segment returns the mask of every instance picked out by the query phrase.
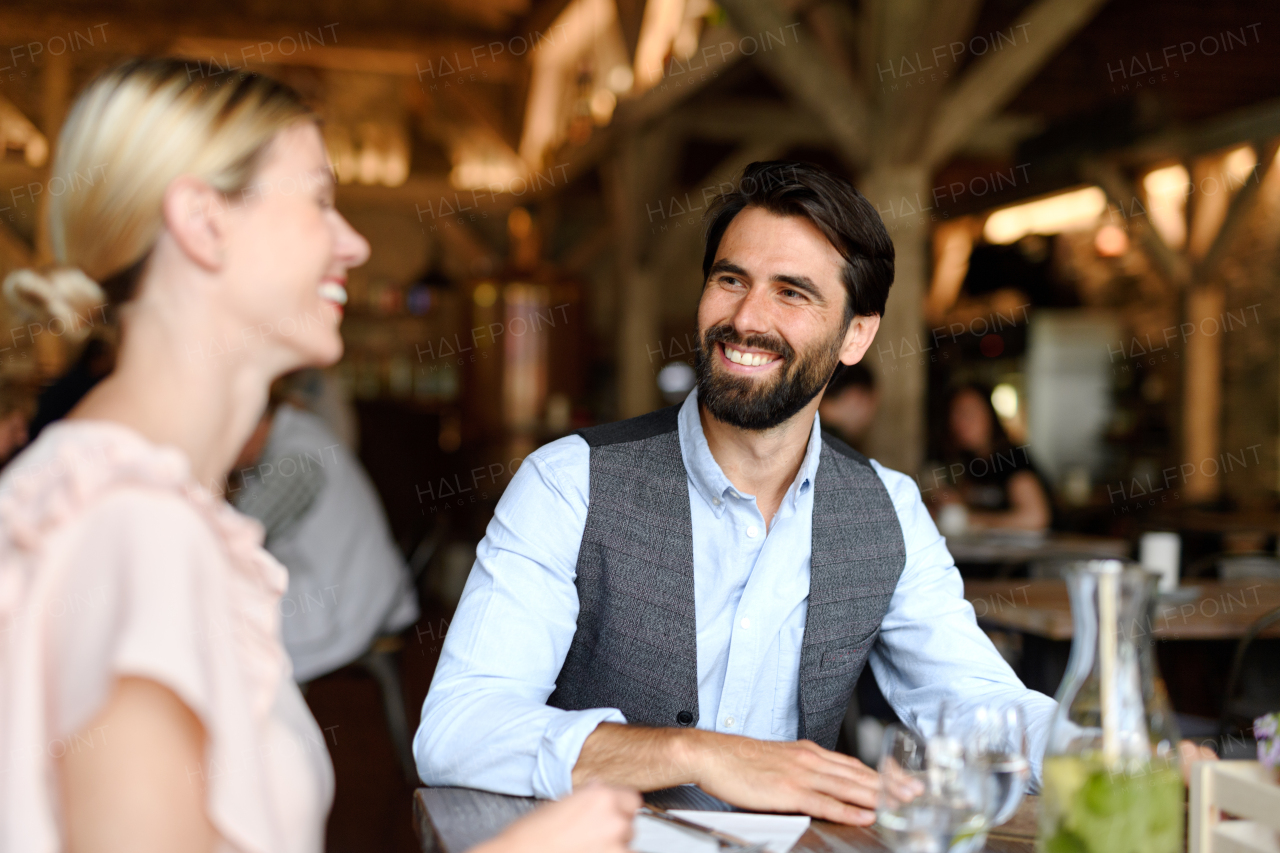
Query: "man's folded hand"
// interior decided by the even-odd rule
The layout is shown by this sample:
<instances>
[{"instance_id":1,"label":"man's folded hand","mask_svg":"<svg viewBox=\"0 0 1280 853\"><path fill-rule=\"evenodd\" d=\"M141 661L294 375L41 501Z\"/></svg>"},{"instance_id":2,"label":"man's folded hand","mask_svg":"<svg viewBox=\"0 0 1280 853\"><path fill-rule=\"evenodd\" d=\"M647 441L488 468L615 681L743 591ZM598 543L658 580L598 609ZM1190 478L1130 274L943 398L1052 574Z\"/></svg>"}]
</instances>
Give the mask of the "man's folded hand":
<instances>
[{"instance_id":1,"label":"man's folded hand","mask_svg":"<svg viewBox=\"0 0 1280 853\"><path fill-rule=\"evenodd\" d=\"M696 731L691 744L698 783L704 791L742 808L775 812L795 812L838 823L866 826L874 822L878 783L878 774L855 758L827 750L810 741L783 742L765 741L738 736Z\"/></svg>"}]
</instances>

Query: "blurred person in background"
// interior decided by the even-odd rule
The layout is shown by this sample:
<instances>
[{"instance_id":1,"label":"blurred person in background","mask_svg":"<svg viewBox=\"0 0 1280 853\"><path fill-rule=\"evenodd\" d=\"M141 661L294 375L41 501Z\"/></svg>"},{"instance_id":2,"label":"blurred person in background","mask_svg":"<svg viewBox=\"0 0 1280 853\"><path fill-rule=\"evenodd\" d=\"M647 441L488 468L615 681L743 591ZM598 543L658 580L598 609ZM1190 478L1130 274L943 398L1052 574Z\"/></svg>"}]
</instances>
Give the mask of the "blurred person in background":
<instances>
[{"instance_id":1,"label":"blurred person in background","mask_svg":"<svg viewBox=\"0 0 1280 853\"><path fill-rule=\"evenodd\" d=\"M951 392L947 407L948 420L941 467L934 467L926 476L925 486L935 490L929 501L930 512L938 519L940 528L947 536L968 529L1003 529L1044 532L1052 522L1052 505L1043 479L1031 461L1026 446L1014 447L991 403L991 390L976 384L965 384Z\"/></svg>"},{"instance_id":2,"label":"blurred person in background","mask_svg":"<svg viewBox=\"0 0 1280 853\"><path fill-rule=\"evenodd\" d=\"M68 270L99 284L122 329L115 369L13 461L0 478L0 808L0 850L93 853L173 850L314 853L323 849L334 778L323 735L299 693L280 639L279 606L287 572L261 547L262 527L212 495L261 418L272 379L303 366L333 364L343 352L338 332L347 270L366 262L370 246L334 208L334 181L315 115L293 90L253 73L215 75L181 60L136 60L101 74L76 101L63 125L52 168L59 175L103 167L110 179L50 198L45 210L55 270L21 270L5 278L5 296L61 303ZM622 852L638 797L628 792L596 791L534 813L485 847L486 853L544 850ZM292 334L244 335L246 329L274 329L284 317L311 317Z\"/></svg>"},{"instance_id":3,"label":"blurred person in background","mask_svg":"<svg viewBox=\"0 0 1280 853\"><path fill-rule=\"evenodd\" d=\"M830 430L859 452L867 453L866 441L878 409L879 397L874 373L861 362L850 365L841 365L829 383L819 406L819 414L823 428Z\"/></svg>"},{"instance_id":4,"label":"blurred person in background","mask_svg":"<svg viewBox=\"0 0 1280 853\"><path fill-rule=\"evenodd\" d=\"M110 338L96 334L85 343L79 355L69 369L42 390L37 401L36 411L29 426L30 439L35 440L47 425L66 416L87 393L112 371L115 359L115 344Z\"/></svg>"},{"instance_id":5,"label":"blurred person in background","mask_svg":"<svg viewBox=\"0 0 1280 853\"><path fill-rule=\"evenodd\" d=\"M298 682L304 683L348 664L366 650L378 634L394 634L415 623L419 615L415 592L405 563L394 542L375 488L358 460L321 417L283 399L284 387L273 396L236 462L227 495L238 510L259 520L265 528L265 547L290 573L282 609L282 635Z\"/></svg>"},{"instance_id":6,"label":"blurred person in background","mask_svg":"<svg viewBox=\"0 0 1280 853\"><path fill-rule=\"evenodd\" d=\"M32 409L29 393L17 383L10 380L0 380L0 467L5 464L28 443L28 424Z\"/></svg>"}]
</instances>

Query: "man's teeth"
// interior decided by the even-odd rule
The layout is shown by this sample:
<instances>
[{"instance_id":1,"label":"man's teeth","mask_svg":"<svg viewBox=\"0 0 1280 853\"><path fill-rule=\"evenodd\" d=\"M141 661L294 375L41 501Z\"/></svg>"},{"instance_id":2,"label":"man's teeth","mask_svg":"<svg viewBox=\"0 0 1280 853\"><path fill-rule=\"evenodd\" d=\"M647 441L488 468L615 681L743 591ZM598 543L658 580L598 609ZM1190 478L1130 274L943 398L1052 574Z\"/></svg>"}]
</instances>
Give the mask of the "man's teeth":
<instances>
[{"instance_id":1,"label":"man's teeth","mask_svg":"<svg viewBox=\"0 0 1280 853\"><path fill-rule=\"evenodd\" d=\"M347 291L343 286L334 282L324 282L319 287L319 295L323 298L339 305L345 305L347 302Z\"/></svg>"},{"instance_id":2,"label":"man's teeth","mask_svg":"<svg viewBox=\"0 0 1280 853\"><path fill-rule=\"evenodd\" d=\"M725 345L724 350L727 357L730 361L746 366L757 366L765 364L775 359L776 355L764 353L746 353Z\"/></svg>"}]
</instances>

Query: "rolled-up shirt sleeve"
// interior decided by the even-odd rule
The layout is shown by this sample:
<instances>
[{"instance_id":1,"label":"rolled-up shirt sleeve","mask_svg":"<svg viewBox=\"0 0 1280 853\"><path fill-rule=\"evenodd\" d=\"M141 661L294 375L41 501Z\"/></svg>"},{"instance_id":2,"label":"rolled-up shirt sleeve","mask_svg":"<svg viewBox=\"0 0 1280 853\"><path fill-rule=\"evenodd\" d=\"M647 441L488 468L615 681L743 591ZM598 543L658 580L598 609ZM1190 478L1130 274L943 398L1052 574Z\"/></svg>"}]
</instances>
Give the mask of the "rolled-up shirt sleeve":
<instances>
[{"instance_id":1,"label":"rolled-up shirt sleeve","mask_svg":"<svg viewBox=\"0 0 1280 853\"><path fill-rule=\"evenodd\" d=\"M1026 722L1033 789L1038 789L1041 763L1057 702L1045 695L1025 687L977 624L973 607L963 596L963 582L943 539L927 512L915 483L907 476L873 463L892 497L903 532L906 551L905 566L881 626L880 640L870 655L870 665L883 694L901 720L916 731L931 732L936 727L938 711L944 701L963 720L965 709L981 703L1020 705Z\"/></svg>"},{"instance_id":2,"label":"rolled-up shirt sleeve","mask_svg":"<svg viewBox=\"0 0 1280 853\"><path fill-rule=\"evenodd\" d=\"M600 722L627 722L619 710L610 708L564 711L547 705L576 630L579 603L575 584L577 556L588 510L589 447L576 435L551 443L524 459L497 505L446 636L413 745L421 780L431 786L463 786L516 795L558 798L572 791L572 771L584 742Z\"/></svg>"}]
</instances>

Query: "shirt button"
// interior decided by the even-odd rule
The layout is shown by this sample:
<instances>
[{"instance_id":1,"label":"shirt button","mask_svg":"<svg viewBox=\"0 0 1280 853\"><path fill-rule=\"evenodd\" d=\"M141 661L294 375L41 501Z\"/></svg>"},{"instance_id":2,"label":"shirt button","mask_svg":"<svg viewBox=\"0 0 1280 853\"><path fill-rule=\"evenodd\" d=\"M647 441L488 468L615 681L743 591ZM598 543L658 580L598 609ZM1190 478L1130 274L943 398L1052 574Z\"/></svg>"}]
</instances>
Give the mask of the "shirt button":
<instances>
[{"instance_id":1,"label":"shirt button","mask_svg":"<svg viewBox=\"0 0 1280 853\"><path fill-rule=\"evenodd\" d=\"M754 538L757 536L759 531L757 526L753 525L746 528L746 535L750 538Z\"/></svg>"},{"instance_id":2,"label":"shirt button","mask_svg":"<svg viewBox=\"0 0 1280 853\"><path fill-rule=\"evenodd\" d=\"M728 716L725 720L725 726L728 728L733 728L735 721L732 716Z\"/></svg>"},{"instance_id":3,"label":"shirt button","mask_svg":"<svg viewBox=\"0 0 1280 853\"><path fill-rule=\"evenodd\" d=\"M750 629L751 621L749 617L745 617L741 620L740 624L743 629Z\"/></svg>"},{"instance_id":4,"label":"shirt button","mask_svg":"<svg viewBox=\"0 0 1280 853\"><path fill-rule=\"evenodd\" d=\"M720 506L721 504L721 499L717 497L713 498L712 502L714 506Z\"/></svg>"}]
</instances>

